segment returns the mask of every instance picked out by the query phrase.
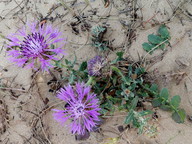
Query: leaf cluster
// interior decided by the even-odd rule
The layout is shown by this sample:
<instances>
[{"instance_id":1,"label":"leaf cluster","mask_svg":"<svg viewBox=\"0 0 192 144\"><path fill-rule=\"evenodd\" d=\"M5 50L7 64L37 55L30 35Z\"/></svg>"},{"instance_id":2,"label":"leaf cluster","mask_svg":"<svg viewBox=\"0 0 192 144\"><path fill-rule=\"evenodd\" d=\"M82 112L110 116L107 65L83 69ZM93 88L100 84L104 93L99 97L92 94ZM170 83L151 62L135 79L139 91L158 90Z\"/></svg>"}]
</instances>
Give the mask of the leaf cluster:
<instances>
[{"instance_id":1,"label":"leaf cluster","mask_svg":"<svg viewBox=\"0 0 192 144\"><path fill-rule=\"evenodd\" d=\"M143 90L140 90L144 88L140 87L141 84L142 86L143 81L142 77L139 76L144 72L144 69L140 68L132 69L132 66L127 67L127 71L126 75L118 68L114 66L111 66L111 69L113 72L111 76L103 79L101 82L101 80L96 82L94 86L95 92L97 92L99 96L100 94L101 105L102 111L101 111L104 115L108 112L110 112L111 115L116 110L120 110L129 109L131 105L132 102L136 96L139 96L141 99L142 97L143 96L139 93ZM137 105L138 101L136 104Z\"/></svg>"},{"instance_id":2,"label":"leaf cluster","mask_svg":"<svg viewBox=\"0 0 192 144\"><path fill-rule=\"evenodd\" d=\"M139 129L139 133L142 133L143 129L146 125L148 120L148 118L144 118L144 116L152 113L152 112L148 110L146 111L137 112L136 109L142 101L146 98L150 96L149 92L143 87L142 86L144 83L143 77L145 74L145 69L141 67L137 66L137 64L133 65L129 64L127 64L127 60L123 58L123 52L116 52L117 58L113 60L110 64L110 68L112 72L112 74L108 77L96 80L94 85L93 86L94 92L98 94L101 102L100 107L102 108L100 112L104 115L108 114L113 115L114 110L123 110L128 111L128 115L125 119L125 123L128 124L132 123L133 126Z\"/></svg>"},{"instance_id":3,"label":"leaf cluster","mask_svg":"<svg viewBox=\"0 0 192 144\"><path fill-rule=\"evenodd\" d=\"M150 53L151 55L153 52L153 51L159 48L163 50L165 49L166 44L168 44L170 39L170 35L168 30L166 26L165 25L161 25L159 29L158 28L158 32L157 35L153 34L148 35L148 42L143 43L142 46L145 51Z\"/></svg>"},{"instance_id":4,"label":"leaf cluster","mask_svg":"<svg viewBox=\"0 0 192 144\"><path fill-rule=\"evenodd\" d=\"M92 28L92 33L91 31L92 35L92 40L91 38L92 42L92 46L96 47L97 48L102 51L107 50L109 48L108 44L109 46L109 42L104 40L103 39L104 34L106 33L107 29L108 28L100 26L96 26Z\"/></svg>"},{"instance_id":5,"label":"leaf cluster","mask_svg":"<svg viewBox=\"0 0 192 144\"><path fill-rule=\"evenodd\" d=\"M130 124L131 122L133 126L137 128L138 128L138 130L139 134L143 133L144 128L147 127L148 123L147 123L150 118L149 117L145 117L145 116L153 113L152 111L148 110L143 111L139 112L135 111L136 110L131 109L128 114L128 115L125 120L125 124Z\"/></svg>"},{"instance_id":6,"label":"leaf cluster","mask_svg":"<svg viewBox=\"0 0 192 144\"><path fill-rule=\"evenodd\" d=\"M163 110L168 111L172 111L172 117L175 122L179 123L183 123L185 119L186 115L185 110L180 108L179 106L181 101L181 99L179 95L173 96L170 100L169 95L169 93L167 88L163 88L160 92L160 93L155 95L155 97L152 102L152 105L155 107L159 107Z\"/></svg>"}]
</instances>

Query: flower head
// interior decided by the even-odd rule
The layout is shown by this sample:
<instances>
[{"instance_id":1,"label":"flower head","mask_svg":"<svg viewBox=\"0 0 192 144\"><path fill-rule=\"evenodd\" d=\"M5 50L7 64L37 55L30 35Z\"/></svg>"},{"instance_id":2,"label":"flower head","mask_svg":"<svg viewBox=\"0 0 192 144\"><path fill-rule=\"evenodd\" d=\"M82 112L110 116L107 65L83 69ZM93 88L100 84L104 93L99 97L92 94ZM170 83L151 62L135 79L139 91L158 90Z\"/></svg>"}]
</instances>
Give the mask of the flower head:
<instances>
[{"instance_id":1,"label":"flower head","mask_svg":"<svg viewBox=\"0 0 192 144\"><path fill-rule=\"evenodd\" d=\"M100 110L98 103L99 102L95 94L90 92L91 88L83 83L75 83L77 84L73 87L69 85L64 87L65 88L61 88L57 96L60 99L68 103L65 110L62 110L54 109L55 113L53 115L56 120L62 124L63 124L67 121L65 120L71 119L72 121L70 125L71 127L71 131L73 134L77 134L81 135L85 134L86 131L91 131L93 127L94 127L98 124L96 122L100 121L99 120L98 116L100 115L98 111Z\"/></svg>"},{"instance_id":2,"label":"flower head","mask_svg":"<svg viewBox=\"0 0 192 144\"><path fill-rule=\"evenodd\" d=\"M100 56L95 56L94 58L88 61L88 74L91 76L97 76L101 75L101 70L104 65L104 61L102 57Z\"/></svg>"},{"instance_id":3,"label":"flower head","mask_svg":"<svg viewBox=\"0 0 192 144\"><path fill-rule=\"evenodd\" d=\"M17 32L6 37L10 40L7 47L8 49L7 53L12 58L8 58L13 62L15 62L18 66L36 69L40 68L42 71L46 71L53 66L51 63L52 60L58 60L58 59L57 55L64 54L64 50L62 48L66 42L65 41L66 38L62 38L61 36L61 32L57 31L59 30L54 28L50 25L46 25L46 24L41 25L34 22L28 25L30 27L24 27ZM53 47L53 44L60 43L58 42L62 42L62 44L61 45L57 47Z\"/></svg>"}]
</instances>

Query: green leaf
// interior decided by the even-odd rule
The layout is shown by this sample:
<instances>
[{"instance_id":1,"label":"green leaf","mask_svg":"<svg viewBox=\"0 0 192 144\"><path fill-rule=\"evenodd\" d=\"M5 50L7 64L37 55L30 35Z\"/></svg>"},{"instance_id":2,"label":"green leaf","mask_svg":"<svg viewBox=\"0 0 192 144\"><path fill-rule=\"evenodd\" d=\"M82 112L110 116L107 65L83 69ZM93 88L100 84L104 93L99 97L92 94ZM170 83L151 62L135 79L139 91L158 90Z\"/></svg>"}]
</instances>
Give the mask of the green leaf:
<instances>
[{"instance_id":1,"label":"green leaf","mask_svg":"<svg viewBox=\"0 0 192 144\"><path fill-rule=\"evenodd\" d=\"M155 113L154 112L150 110L147 110L139 112L140 115L143 116L151 114Z\"/></svg>"},{"instance_id":2,"label":"green leaf","mask_svg":"<svg viewBox=\"0 0 192 144\"><path fill-rule=\"evenodd\" d=\"M167 100L168 100L169 93L167 88L163 88L160 93L160 97L162 97Z\"/></svg>"},{"instance_id":3,"label":"green leaf","mask_svg":"<svg viewBox=\"0 0 192 144\"><path fill-rule=\"evenodd\" d=\"M137 95L131 102L131 108L129 109L135 109L137 105L139 99Z\"/></svg>"},{"instance_id":4,"label":"green leaf","mask_svg":"<svg viewBox=\"0 0 192 144\"><path fill-rule=\"evenodd\" d=\"M75 77L74 73L71 72L70 76L69 77L69 83L72 84L73 84L76 78L76 75Z\"/></svg>"},{"instance_id":5,"label":"green leaf","mask_svg":"<svg viewBox=\"0 0 192 144\"><path fill-rule=\"evenodd\" d=\"M118 62L119 61L123 60L123 56L124 52L120 51L122 52L118 52L116 53L117 57L116 59L111 62L111 64L114 64Z\"/></svg>"},{"instance_id":6,"label":"green leaf","mask_svg":"<svg viewBox=\"0 0 192 144\"><path fill-rule=\"evenodd\" d=\"M59 61L53 61L56 63L54 65L59 68L63 68L63 66L61 60L57 60Z\"/></svg>"},{"instance_id":7,"label":"green leaf","mask_svg":"<svg viewBox=\"0 0 192 144\"><path fill-rule=\"evenodd\" d=\"M55 47L52 43L51 45L51 49L55 49Z\"/></svg>"},{"instance_id":8,"label":"green leaf","mask_svg":"<svg viewBox=\"0 0 192 144\"><path fill-rule=\"evenodd\" d=\"M121 71L121 70L114 66L111 66L111 69L121 76L123 81L128 85L130 85L130 83L126 78Z\"/></svg>"},{"instance_id":9,"label":"green leaf","mask_svg":"<svg viewBox=\"0 0 192 144\"><path fill-rule=\"evenodd\" d=\"M121 76L124 76L122 72L116 67L115 66L111 66L111 69L117 73Z\"/></svg>"},{"instance_id":10,"label":"green leaf","mask_svg":"<svg viewBox=\"0 0 192 144\"><path fill-rule=\"evenodd\" d=\"M140 91L142 92L138 92L138 94L139 94L143 97L149 97L149 94L146 92Z\"/></svg>"},{"instance_id":11,"label":"green leaf","mask_svg":"<svg viewBox=\"0 0 192 144\"><path fill-rule=\"evenodd\" d=\"M115 54L119 57L117 58L122 58L124 53L125 52L120 51L122 52L118 52Z\"/></svg>"},{"instance_id":12,"label":"green leaf","mask_svg":"<svg viewBox=\"0 0 192 144\"><path fill-rule=\"evenodd\" d=\"M139 128L140 127L142 123L139 122L137 118L133 117L133 126L137 128Z\"/></svg>"},{"instance_id":13,"label":"green leaf","mask_svg":"<svg viewBox=\"0 0 192 144\"><path fill-rule=\"evenodd\" d=\"M178 108L181 101L181 99L179 95L175 95L177 96L173 96L170 103L173 107Z\"/></svg>"},{"instance_id":14,"label":"green leaf","mask_svg":"<svg viewBox=\"0 0 192 144\"><path fill-rule=\"evenodd\" d=\"M142 44L143 49L147 52L151 51L152 48L155 47L155 46L146 42Z\"/></svg>"},{"instance_id":15,"label":"green leaf","mask_svg":"<svg viewBox=\"0 0 192 144\"><path fill-rule=\"evenodd\" d=\"M83 62L82 62L79 68L79 71L84 71L87 67L87 62L85 61Z\"/></svg>"},{"instance_id":16,"label":"green leaf","mask_svg":"<svg viewBox=\"0 0 192 144\"><path fill-rule=\"evenodd\" d=\"M99 112L104 115L109 111L105 109L103 107Z\"/></svg>"},{"instance_id":17,"label":"green leaf","mask_svg":"<svg viewBox=\"0 0 192 144\"><path fill-rule=\"evenodd\" d=\"M158 48L162 49L163 51L165 48L165 44L163 44L165 43L161 44Z\"/></svg>"},{"instance_id":18,"label":"green leaf","mask_svg":"<svg viewBox=\"0 0 192 144\"><path fill-rule=\"evenodd\" d=\"M136 68L134 73L138 75L140 75L144 73L145 71L145 69L141 67L137 68Z\"/></svg>"},{"instance_id":19,"label":"green leaf","mask_svg":"<svg viewBox=\"0 0 192 144\"><path fill-rule=\"evenodd\" d=\"M72 64L71 63L69 60L65 59L65 61L66 65Z\"/></svg>"},{"instance_id":20,"label":"green leaf","mask_svg":"<svg viewBox=\"0 0 192 144\"><path fill-rule=\"evenodd\" d=\"M179 109L179 110L174 112L172 115L173 120L178 123L183 123L186 117L186 114L184 109Z\"/></svg>"},{"instance_id":21,"label":"green leaf","mask_svg":"<svg viewBox=\"0 0 192 144\"><path fill-rule=\"evenodd\" d=\"M168 30L166 26L165 25L161 25L158 31L158 32L161 36L162 38L166 39L170 38L170 35Z\"/></svg>"},{"instance_id":22,"label":"green leaf","mask_svg":"<svg viewBox=\"0 0 192 144\"><path fill-rule=\"evenodd\" d=\"M158 36L153 34L149 34L151 35L148 35L148 41L153 44L159 44L164 41L163 40L160 36Z\"/></svg>"},{"instance_id":23,"label":"green leaf","mask_svg":"<svg viewBox=\"0 0 192 144\"><path fill-rule=\"evenodd\" d=\"M121 100L119 98L115 98L111 96L107 96L108 99L115 104L120 102Z\"/></svg>"},{"instance_id":24,"label":"green leaf","mask_svg":"<svg viewBox=\"0 0 192 144\"><path fill-rule=\"evenodd\" d=\"M161 109L165 111L171 111L173 109L168 105L161 105L160 108Z\"/></svg>"},{"instance_id":25,"label":"green leaf","mask_svg":"<svg viewBox=\"0 0 192 144\"><path fill-rule=\"evenodd\" d=\"M125 118L125 122L123 123L128 124L133 120L134 116L133 110L130 110L127 117Z\"/></svg>"},{"instance_id":26,"label":"green leaf","mask_svg":"<svg viewBox=\"0 0 192 144\"><path fill-rule=\"evenodd\" d=\"M153 107L158 107L162 104L162 100L158 98L154 98L156 99L153 99L152 103Z\"/></svg>"},{"instance_id":27,"label":"green leaf","mask_svg":"<svg viewBox=\"0 0 192 144\"><path fill-rule=\"evenodd\" d=\"M150 88L151 91L156 92L158 91L158 86L156 84L152 84Z\"/></svg>"},{"instance_id":28,"label":"green leaf","mask_svg":"<svg viewBox=\"0 0 192 144\"><path fill-rule=\"evenodd\" d=\"M113 76L115 77L112 77L112 81L113 85L116 85L117 81L117 76Z\"/></svg>"}]
</instances>

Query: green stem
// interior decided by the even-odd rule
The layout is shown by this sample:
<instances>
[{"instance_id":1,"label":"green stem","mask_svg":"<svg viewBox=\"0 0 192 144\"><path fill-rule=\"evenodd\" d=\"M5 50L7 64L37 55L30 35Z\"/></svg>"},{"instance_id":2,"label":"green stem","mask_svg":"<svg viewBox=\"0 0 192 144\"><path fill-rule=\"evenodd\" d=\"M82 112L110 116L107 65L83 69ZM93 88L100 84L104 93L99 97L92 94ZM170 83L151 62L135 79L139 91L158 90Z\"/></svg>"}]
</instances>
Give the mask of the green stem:
<instances>
[{"instance_id":1,"label":"green stem","mask_svg":"<svg viewBox=\"0 0 192 144\"><path fill-rule=\"evenodd\" d=\"M126 78L121 71L122 70L120 70L116 67L115 66L111 66L111 69L117 73L117 74L121 76L122 80L128 85L130 85L130 81L129 83Z\"/></svg>"},{"instance_id":2,"label":"green stem","mask_svg":"<svg viewBox=\"0 0 192 144\"><path fill-rule=\"evenodd\" d=\"M91 76L91 78L90 76L86 84L87 86L91 85L92 81L93 83L94 77Z\"/></svg>"},{"instance_id":3,"label":"green stem","mask_svg":"<svg viewBox=\"0 0 192 144\"><path fill-rule=\"evenodd\" d=\"M149 92L154 95L154 96L158 94L158 93L153 91L148 88L144 87L146 86L140 85L141 87Z\"/></svg>"},{"instance_id":4,"label":"green stem","mask_svg":"<svg viewBox=\"0 0 192 144\"><path fill-rule=\"evenodd\" d=\"M177 112L178 111L170 102L170 101L161 97L160 98L167 103L166 105L170 106L173 111Z\"/></svg>"}]
</instances>

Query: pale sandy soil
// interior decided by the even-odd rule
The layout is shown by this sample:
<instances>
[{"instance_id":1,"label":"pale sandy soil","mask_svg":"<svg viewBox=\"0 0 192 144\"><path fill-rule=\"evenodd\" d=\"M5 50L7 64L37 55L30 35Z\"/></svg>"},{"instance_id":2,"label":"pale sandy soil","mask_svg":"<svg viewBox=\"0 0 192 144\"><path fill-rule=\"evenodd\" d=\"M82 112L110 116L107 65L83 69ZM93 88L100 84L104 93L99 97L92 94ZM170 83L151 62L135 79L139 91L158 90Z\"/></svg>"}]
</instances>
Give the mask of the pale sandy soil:
<instances>
[{"instance_id":1,"label":"pale sandy soil","mask_svg":"<svg viewBox=\"0 0 192 144\"><path fill-rule=\"evenodd\" d=\"M192 57L192 28L191 24L192 20L192 2L185 0L138 0L130 4L128 0L113 0L106 9L102 0L90 0L88 4L83 0L78 0L71 6L72 1L64 0L70 9L65 8L56 0L0 0L0 34L4 36L12 32L16 32L27 21L41 21L44 17L48 18L47 22L56 26L64 33L67 38L68 43L64 48L68 54L66 58L72 59L75 50L78 61L87 60L98 53L90 44L90 31L82 31L81 27L85 22L93 26L100 24L108 26L108 31L105 37L111 41L111 46L114 50L110 52L109 58L114 56L116 51L125 50L127 56L131 56L132 60L139 60L138 55L143 56L147 59L153 58L157 56L155 63L149 69L151 72L157 68L157 82L163 87L169 88L171 95L181 95L181 107L185 109L187 114L192 116L192 67L191 63ZM118 131L117 127L123 123L124 116L118 117L119 113L114 116L107 119L103 125L100 133L92 133L89 139L85 141L76 141L74 136L70 134L67 128L61 126L53 120L51 108L56 107L60 107L58 99L56 99L53 93L48 92L47 82L52 78L47 74L38 73L34 79L31 78L33 71L20 68L15 66L7 60L5 49L6 40L0 37L0 82L8 88L5 90L0 90L0 143L5 144L63 144L107 144L111 138L121 137L116 143L121 144L192 144L192 123L187 118L184 124L178 124L173 121L170 113L155 109L159 117L157 121L151 121L152 125L157 126L157 131L155 137L150 137L146 134L138 135L135 129L128 129L122 133ZM171 43L172 47L167 47L165 54L160 50L155 51L153 55L146 55L146 53L142 48L142 43L147 41L147 35L156 32L161 23L166 23L171 34ZM77 27L79 34L74 33L69 23L77 21L73 16L75 14L78 16L87 16L83 20ZM136 22L131 21L132 9L134 7L138 8ZM175 79L170 76L170 72L179 74L186 73L180 80L178 85L178 78ZM127 35L130 29L136 29L135 32L136 39L128 39ZM178 64L178 61L183 64L185 68ZM96 15L93 15L93 11L97 11ZM45 102L46 97L50 102ZM166 80L161 79L164 76Z\"/></svg>"}]
</instances>

